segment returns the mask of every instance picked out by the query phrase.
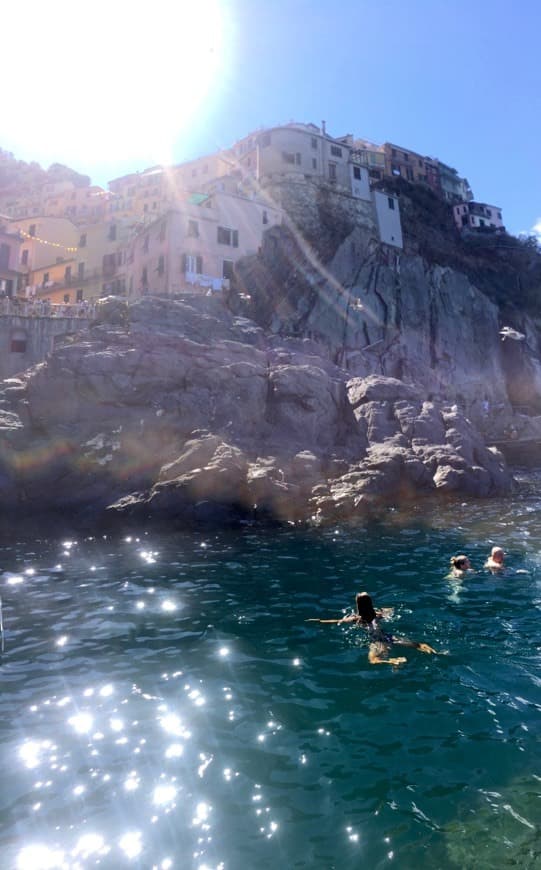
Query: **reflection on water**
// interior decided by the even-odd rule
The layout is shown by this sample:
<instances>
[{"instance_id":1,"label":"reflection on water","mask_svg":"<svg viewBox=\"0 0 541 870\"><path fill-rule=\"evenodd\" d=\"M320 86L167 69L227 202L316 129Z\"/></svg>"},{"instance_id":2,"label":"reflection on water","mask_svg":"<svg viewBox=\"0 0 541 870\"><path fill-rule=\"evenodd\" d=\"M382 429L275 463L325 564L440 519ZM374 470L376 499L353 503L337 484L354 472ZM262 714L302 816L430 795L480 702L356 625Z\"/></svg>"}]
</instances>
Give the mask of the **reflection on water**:
<instances>
[{"instance_id":1,"label":"reflection on water","mask_svg":"<svg viewBox=\"0 0 541 870\"><path fill-rule=\"evenodd\" d=\"M1 590L7 646L2 662L0 850L5 868L224 868L319 868L396 867L437 868L540 866L537 833L541 773L538 762L541 686L539 634L541 525L537 485L530 480L527 494L505 504L467 504L431 513L390 511L387 521L369 529L255 531L167 536L125 534L124 539L96 538L8 542L0 549ZM449 651L448 656L427 656L407 648L404 668L370 667L364 632L351 625L320 625L304 621L312 617L341 617L361 589L370 590L377 604L395 607L390 629ZM494 542L505 546L511 571L504 579L479 571L455 582L446 576L450 554L464 551L479 570Z\"/></svg>"}]
</instances>

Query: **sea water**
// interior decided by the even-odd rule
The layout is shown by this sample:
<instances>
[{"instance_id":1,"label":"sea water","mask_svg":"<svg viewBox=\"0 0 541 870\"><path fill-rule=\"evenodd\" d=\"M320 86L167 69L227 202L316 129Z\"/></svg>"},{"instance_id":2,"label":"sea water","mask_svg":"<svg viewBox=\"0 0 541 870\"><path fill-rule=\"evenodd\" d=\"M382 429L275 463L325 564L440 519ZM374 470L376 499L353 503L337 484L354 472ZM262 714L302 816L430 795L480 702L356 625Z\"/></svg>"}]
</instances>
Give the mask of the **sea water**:
<instances>
[{"instance_id":1,"label":"sea water","mask_svg":"<svg viewBox=\"0 0 541 870\"><path fill-rule=\"evenodd\" d=\"M449 868L540 867L541 589L541 488L534 475L519 495L503 502L475 502L407 511L392 510L375 525L206 531L170 535L128 528L118 538L87 535L1 542L0 561L5 647L1 660L1 737L0 846L1 868L172 868L242 870L265 868ZM306 619L339 617L353 606L355 592L369 590L376 604L395 608L387 630L427 642L444 654L433 656L400 646L393 651L408 660L402 667L370 666L366 633L355 626L319 625ZM446 580L450 555L465 552L479 571L461 582ZM507 550L508 574L494 577L481 568L494 542Z\"/></svg>"}]
</instances>

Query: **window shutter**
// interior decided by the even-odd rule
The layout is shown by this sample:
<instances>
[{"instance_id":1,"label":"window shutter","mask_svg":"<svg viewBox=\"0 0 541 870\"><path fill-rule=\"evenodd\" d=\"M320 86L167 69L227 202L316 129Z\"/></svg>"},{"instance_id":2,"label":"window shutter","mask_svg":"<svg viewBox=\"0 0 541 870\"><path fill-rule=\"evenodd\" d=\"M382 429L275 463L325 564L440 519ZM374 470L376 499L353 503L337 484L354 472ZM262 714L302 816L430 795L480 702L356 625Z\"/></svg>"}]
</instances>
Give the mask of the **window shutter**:
<instances>
[{"instance_id":1,"label":"window shutter","mask_svg":"<svg viewBox=\"0 0 541 870\"><path fill-rule=\"evenodd\" d=\"M233 247L238 247L239 245L239 237L238 230L233 230L232 234L233 238Z\"/></svg>"},{"instance_id":2,"label":"window shutter","mask_svg":"<svg viewBox=\"0 0 541 870\"><path fill-rule=\"evenodd\" d=\"M197 274L202 274L203 272L203 265L202 256L198 255L197 254L196 261L196 268Z\"/></svg>"}]
</instances>

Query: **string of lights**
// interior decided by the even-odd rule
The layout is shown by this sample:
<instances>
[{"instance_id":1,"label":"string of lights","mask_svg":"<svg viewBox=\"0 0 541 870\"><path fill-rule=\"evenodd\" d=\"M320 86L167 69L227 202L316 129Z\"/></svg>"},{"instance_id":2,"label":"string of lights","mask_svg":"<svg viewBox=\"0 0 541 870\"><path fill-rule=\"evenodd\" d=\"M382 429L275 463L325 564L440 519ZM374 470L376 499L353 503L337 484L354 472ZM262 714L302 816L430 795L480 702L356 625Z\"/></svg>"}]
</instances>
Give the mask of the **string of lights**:
<instances>
[{"instance_id":1,"label":"string of lights","mask_svg":"<svg viewBox=\"0 0 541 870\"><path fill-rule=\"evenodd\" d=\"M40 243L45 245L50 246L57 248L61 248L67 251L74 252L78 251L78 247L68 246L58 243L46 240L34 235L28 233L21 229L19 229L19 234L28 239L32 239Z\"/></svg>"}]
</instances>

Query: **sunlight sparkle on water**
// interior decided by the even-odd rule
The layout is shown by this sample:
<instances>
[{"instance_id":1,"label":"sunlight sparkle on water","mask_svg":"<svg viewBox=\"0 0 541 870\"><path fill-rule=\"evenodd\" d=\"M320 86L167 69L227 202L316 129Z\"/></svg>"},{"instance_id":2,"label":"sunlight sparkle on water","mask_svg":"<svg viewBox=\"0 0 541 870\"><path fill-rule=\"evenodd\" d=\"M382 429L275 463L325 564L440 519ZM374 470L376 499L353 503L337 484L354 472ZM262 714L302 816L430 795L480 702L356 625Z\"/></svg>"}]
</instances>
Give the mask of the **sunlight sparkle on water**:
<instances>
[{"instance_id":1,"label":"sunlight sparkle on water","mask_svg":"<svg viewBox=\"0 0 541 870\"><path fill-rule=\"evenodd\" d=\"M174 736L187 738L191 737L191 733L185 729L179 716L173 713L168 713L166 716L160 717L159 721L162 727L166 731Z\"/></svg>"},{"instance_id":2,"label":"sunlight sparkle on water","mask_svg":"<svg viewBox=\"0 0 541 870\"><path fill-rule=\"evenodd\" d=\"M135 858L142 852L141 832L129 832L123 835L119 841L119 846L128 858Z\"/></svg>"},{"instance_id":3,"label":"sunlight sparkle on water","mask_svg":"<svg viewBox=\"0 0 541 870\"><path fill-rule=\"evenodd\" d=\"M104 838L100 835L95 833L89 833L81 836L78 841L72 853L73 857L87 858L94 854L99 854L104 855L109 851L105 844Z\"/></svg>"},{"instance_id":4,"label":"sunlight sparkle on water","mask_svg":"<svg viewBox=\"0 0 541 870\"><path fill-rule=\"evenodd\" d=\"M176 758L181 757L184 751L184 747L180 744L175 743L170 745L167 749L165 753L165 758Z\"/></svg>"},{"instance_id":5,"label":"sunlight sparkle on water","mask_svg":"<svg viewBox=\"0 0 541 870\"><path fill-rule=\"evenodd\" d=\"M64 862L64 851L53 849L41 844L34 844L23 848L19 853L17 859L17 870L54 870L54 868L62 868L66 866Z\"/></svg>"},{"instance_id":6,"label":"sunlight sparkle on water","mask_svg":"<svg viewBox=\"0 0 541 870\"><path fill-rule=\"evenodd\" d=\"M200 802L196 807L195 815L191 822L195 826L201 825L208 820L209 815L212 808L211 806L204 802Z\"/></svg>"},{"instance_id":7,"label":"sunlight sparkle on water","mask_svg":"<svg viewBox=\"0 0 541 870\"><path fill-rule=\"evenodd\" d=\"M114 688L113 684L105 684L99 691L100 696L104 697L108 697L112 695L114 690Z\"/></svg>"},{"instance_id":8,"label":"sunlight sparkle on water","mask_svg":"<svg viewBox=\"0 0 541 870\"><path fill-rule=\"evenodd\" d=\"M77 733L84 734L89 732L93 725L93 718L91 714L84 712L74 715L68 719L68 723L75 729Z\"/></svg>"},{"instance_id":9,"label":"sunlight sparkle on water","mask_svg":"<svg viewBox=\"0 0 541 870\"><path fill-rule=\"evenodd\" d=\"M222 657L225 657L229 655L230 651L228 647L221 647L219 651L219 655Z\"/></svg>"},{"instance_id":10,"label":"sunlight sparkle on water","mask_svg":"<svg viewBox=\"0 0 541 870\"><path fill-rule=\"evenodd\" d=\"M176 787L171 784L165 784L163 785L158 785L154 790L152 800L155 805L161 806L172 802L176 796L177 792Z\"/></svg>"}]
</instances>

